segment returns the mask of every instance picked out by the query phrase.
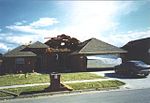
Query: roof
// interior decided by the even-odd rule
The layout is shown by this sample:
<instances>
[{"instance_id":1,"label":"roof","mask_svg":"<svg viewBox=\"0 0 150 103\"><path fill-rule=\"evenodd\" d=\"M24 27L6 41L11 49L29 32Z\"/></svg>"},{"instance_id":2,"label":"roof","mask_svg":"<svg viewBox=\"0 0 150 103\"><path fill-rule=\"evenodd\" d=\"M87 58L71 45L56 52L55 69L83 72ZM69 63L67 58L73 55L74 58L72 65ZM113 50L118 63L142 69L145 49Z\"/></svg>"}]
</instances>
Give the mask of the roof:
<instances>
[{"instance_id":1,"label":"roof","mask_svg":"<svg viewBox=\"0 0 150 103\"><path fill-rule=\"evenodd\" d=\"M45 44L38 41L32 44L27 46L29 48L49 48L49 46Z\"/></svg>"},{"instance_id":2,"label":"roof","mask_svg":"<svg viewBox=\"0 0 150 103\"><path fill-rule=\"evenodd\" d=\"M5 54L4 53L4 57L27 57L36 56L36 54L30 51L20 51L22 50L27 47L24 45L22 45L10 51Z\"/></svg>"},{"instance_id":3,"label":"roof","mask_svg":"<svg viewBox=\"0 0 150 103\"><path fill-rule=\"evenodd\" d=\"M123 49L127 50L131 50L140 49L142 48L142 50L146 50L146 51L150 52L150 36L149 38L145 38L132 41L128 42L127 44L122 47ZM135 49L133 49L133 48L134 48Z\"/></svg>"},{"instance_id":4,"label":"roof","mask_svg":"<svg viewBox=\"0 0 150 103\"><path fill-rule=\"evenodd\" d=\"M139 43L146 42L150 43L150 37L146 38L144 38L131 41L128 43L137 43L138 42ZM150 44L149 45L150 47Z\"/></svg>"},{"instance_id":5,"label":"roof","mask_svg":"<svg viewBox=\"0 0 150 103\"><path fill-rule=\"evenodd\" d=\"M108 54L116 54L120 53L124 53L128 52L124 50L112 45L102 41L95 38L90 38L92 39L87 40L84 42L83 42L79 45L79 49L71 54L78 54L93 55Z\"/></svg>"}]
</instances>

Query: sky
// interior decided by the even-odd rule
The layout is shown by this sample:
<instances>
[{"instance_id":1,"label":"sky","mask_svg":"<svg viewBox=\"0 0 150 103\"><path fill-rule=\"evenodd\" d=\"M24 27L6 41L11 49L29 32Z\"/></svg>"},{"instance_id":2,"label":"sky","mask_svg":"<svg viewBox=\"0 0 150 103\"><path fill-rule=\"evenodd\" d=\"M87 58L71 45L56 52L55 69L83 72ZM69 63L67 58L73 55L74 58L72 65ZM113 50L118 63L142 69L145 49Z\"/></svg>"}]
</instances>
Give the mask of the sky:
<instances>
[{"instance_id":1,"label":"sky","mask_svg":"<svg viewBox=\"0 0 150 103\"><path fill-rule=\"evenodd\" d=\"M43 42L47 41L46 37L53 37L61 34L65 34L70 36L75 37L81 41L83 41L92 38L96 38L106 42L113 45L120 47L124 45L129 41L143 38L150 37L150 0L121 1L80 1L76 0L72 1L62 0L55 1L47 0L0 0L0 53L5 53L9 50L11 50L16 47L20 45L29 44L30 42L34 42L38 41Z\"/></svg>"}]
</instances>

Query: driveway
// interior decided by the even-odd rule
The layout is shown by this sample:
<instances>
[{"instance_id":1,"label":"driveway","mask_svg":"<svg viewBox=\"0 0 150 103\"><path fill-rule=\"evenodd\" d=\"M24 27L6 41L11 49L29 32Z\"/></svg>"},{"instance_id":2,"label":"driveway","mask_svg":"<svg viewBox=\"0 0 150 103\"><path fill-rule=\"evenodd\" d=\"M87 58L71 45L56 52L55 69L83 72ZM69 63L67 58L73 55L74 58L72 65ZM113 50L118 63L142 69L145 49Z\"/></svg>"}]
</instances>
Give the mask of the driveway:
<instances>
[{"instance_id":1,"label":"driveway","mask_svg":"<svg viewBox=\"0 0 150 103\"><path fill-rule=\"evenodd\" d=\"M93 72L92 73L102 76L113 79L121 81L127 84L121 89L137 89L150 88L150 75L148 76L146 77L148 78L132 78L122 77L118 77L112 69L111 71L107 71Z\"/></svg>"}]
</instances>

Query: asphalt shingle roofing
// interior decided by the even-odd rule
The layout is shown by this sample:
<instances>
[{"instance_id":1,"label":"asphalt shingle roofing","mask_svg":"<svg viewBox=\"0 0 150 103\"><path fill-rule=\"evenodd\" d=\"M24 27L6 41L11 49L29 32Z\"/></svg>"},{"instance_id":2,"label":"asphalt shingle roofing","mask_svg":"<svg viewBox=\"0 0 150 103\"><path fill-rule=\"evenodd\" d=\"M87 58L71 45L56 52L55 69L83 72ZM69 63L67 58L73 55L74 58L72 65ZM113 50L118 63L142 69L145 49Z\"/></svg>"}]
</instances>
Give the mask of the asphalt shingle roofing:
<instances>
[{"instance_id":1,"label":"asphalt shingle roofing","mask_svg":"<svg viewBox=\"0 0 150 103\"><path fill-rule=\"evenodd\" d=\"M92 55L107 54L111 54L122 53L126 53L126 51L117 47L104 42L95 38L92 38L84 42L79 45L79 50L76 51L71 54L79 54Z\"/></svg>"},{"instance_id":2,"label":"asphalt shingle roofing","mask_svg":"<svg viewBox=\"0 0 150 103\"><path fill-rule=\"evenodd\" d=\"M48 48L49 46L45 44L38 41L30 45L28 45L28 48Z\"/></svg>"},{"instance_id":3,"label":"asphalt shingle roofing","mask_svg":"<svg viewBox=\"0 0 150 103\"><path fill-rule=\"evenodd\" d=\"M4 53L4 57L23 57L36 56L36 54L30 51L20 51L22 50L27 47L24 45L22 45L10 51L5 54Z\"/></svg>"}]
</instances>

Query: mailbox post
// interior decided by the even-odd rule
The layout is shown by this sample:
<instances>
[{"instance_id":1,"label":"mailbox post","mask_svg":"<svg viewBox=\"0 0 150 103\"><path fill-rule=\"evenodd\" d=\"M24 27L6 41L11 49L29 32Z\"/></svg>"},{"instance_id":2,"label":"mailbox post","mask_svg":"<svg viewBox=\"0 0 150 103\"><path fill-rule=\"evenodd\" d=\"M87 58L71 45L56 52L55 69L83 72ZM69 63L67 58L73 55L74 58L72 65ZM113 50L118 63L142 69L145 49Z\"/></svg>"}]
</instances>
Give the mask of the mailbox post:
<instances>
[{"instance_id":1,"label":"mailbox post","mask_svg":"<svg viewBox=\"0 0 150 103\"><path fill-rule=\"evenodd\" d=\"M61 88L60 77L61 75L58 73L51 73L50 76L51 80L50 81L50 86L51 90L59 90Z\"/></svg>"},{"instance_id":2,"label":"mailbox post","mask_svg":"<svg viewBox=\"0 0 150 103\"><path fill-rule=\"evenodd\" d=\"M57 73L52 73L48 76L50 76L50 86L47 88L45 88L45 91L51 91L49 92L54 91L63 91L67 90L71 91L73 90L67 87L63 84L60 82L60 80L61 74Z\"/></svg>"},{"instance_id":3,"label":"mailbox post","mask_svg":"<svg viewBox=\"0 0 150 103\"><path fill-rule=\"evenodd\" d=\"M60 79L61 75L58 73L52 72L54 73L52 73L48 76L50 76L50 87L47 88L49 92L50 91L56 91L65 90L65 87L60 83ZM59 55L57 54L56 54L56 62L58 66Z\"/></svg>"}]
</instances>

